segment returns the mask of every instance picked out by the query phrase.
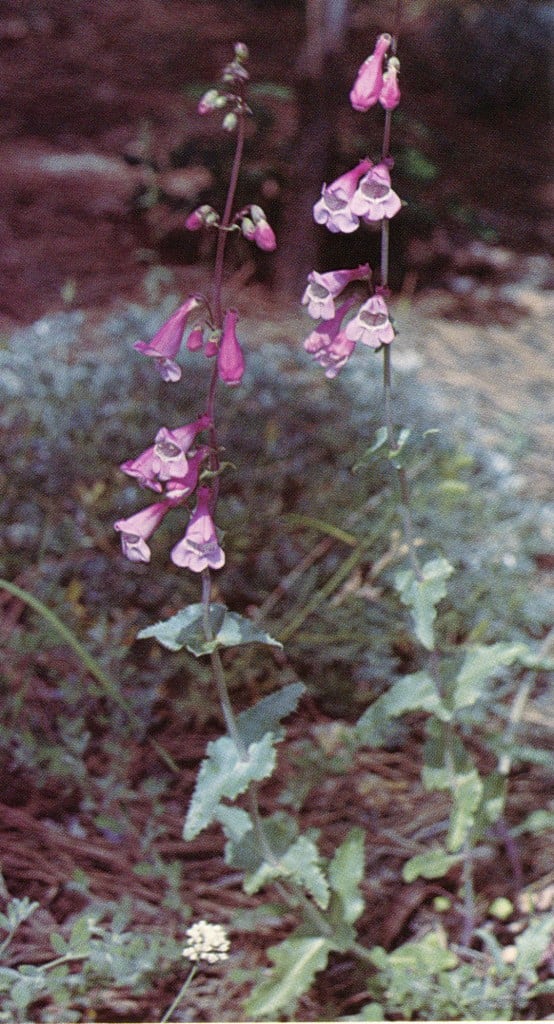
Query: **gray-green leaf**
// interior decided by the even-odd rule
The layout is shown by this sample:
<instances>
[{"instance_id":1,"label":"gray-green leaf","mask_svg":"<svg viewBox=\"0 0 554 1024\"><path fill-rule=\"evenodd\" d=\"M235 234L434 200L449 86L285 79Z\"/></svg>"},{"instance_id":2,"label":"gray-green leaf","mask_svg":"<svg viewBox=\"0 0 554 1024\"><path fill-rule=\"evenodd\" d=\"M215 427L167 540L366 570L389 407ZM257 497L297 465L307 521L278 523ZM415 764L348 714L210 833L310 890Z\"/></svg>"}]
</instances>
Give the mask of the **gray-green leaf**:
<instances>
[{"instance_id":1,"label":"gray-green leaf","mask_svg":"<svg viewBox=\"0 0 554 1024\"><path fill-rule=\"evenodd\" d=\"M418 579L414 571L410 569L398 572L395 579L395 586L400 595L402 603L411 609L416 636L424 647L428 650L434 650L435 644L433 626L436 616L436 606L446 595L446 581L452 574L454 570L452 565L444 558L439 558L428 561L422 568L422 579Z\"/></svg>"},{"instance_id":2,"label":"gray-green leaf","mask_svg":"<svg viewBox=\"0 0 554 1024\"><path fill-rule=\"evenodd\" d=\"M282 648L281 644L255 625L251 620L229 610L222 604L211 604L209 611L209 627L212 635L211 639L207 639L204 624L204 609L202 603L195 603L184 608L170 618L143 629L136 635L140 639L155 638L163 646L172 651L179 651L184 647L197 657L209 654L220 647L232 647L252 643L259 643Z\"/></svg>"},{"instance_id":3,"label":"gray-green leaf","mask_svg":"<svg viewBox=\"0 0 554 1024\"><path fill-rule=\"evenodd\" d=\"M277 1019L284 1011L293 1012L298 1000L311 986L316 973L325 968L331 947L330 943L322 937L313 937L301 938L291 937L279 945L270 948L268 952L274 964L271 976L256 986L246 1002L245 1012L248 1017Z\"/></svg>"},{"instance_id":4,"label":"gray-green leaf","mask_svg":"<svg viewBox=\"0 0 554 1024\"><path fill-rule=\"evenodd\" d=\"M245 792L252 781L259 781L269 776L274 769L275 763L274 736L268 732L260 741L249 745L246 758L242 759L233 740L229 736L224 736L208 744L206 757L199 770L196 785L186 818L184 829L184 839L191 840L213 821L218 806L222 798L233 799L241 793Z\"/></svg>"}]
</instances>

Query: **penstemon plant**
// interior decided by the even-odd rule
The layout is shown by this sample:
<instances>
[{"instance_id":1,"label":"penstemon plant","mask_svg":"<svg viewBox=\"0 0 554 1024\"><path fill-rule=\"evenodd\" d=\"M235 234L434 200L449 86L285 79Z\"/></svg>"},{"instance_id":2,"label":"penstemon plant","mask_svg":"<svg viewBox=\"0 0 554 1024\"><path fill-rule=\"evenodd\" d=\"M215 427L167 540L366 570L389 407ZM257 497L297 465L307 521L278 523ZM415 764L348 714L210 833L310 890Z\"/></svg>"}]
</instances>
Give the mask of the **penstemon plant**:
<instances>
[{"instance_id":1,"label":"penstemon plant","mask_svg":"<svg viewBox=\"0 0 554 1024\"><path fill-rule=\"evenodd\" d=\"M181 350L206 363L206 393L196 419L183 425L160 427L150 448L122 464L122 471L159 496L155 503L115 524L127 559L150 562L149 540L167 514L192 507L184 535L171 550L172 563L199 575L201 600L138 633L140 638L154 638L165 648L209 659L227 733L208 745L184 822L184 837L190 840L216 822L226 835L226 863L244 872L244 890L252 895L270 884L298 922L293 932L269 951L273 966L254 987L244 1007L248 1016L259 1019L290 1013L335 952L348 955L372 967L384 979L394 967L383 950L359 943L355 924L363 913L364 833L353 827L330 859L321 856L313 831L303 833L294 817L283 812L262 816L257 787L276 770L276 746L285 736L282 720L295 711L305 687L293 682L238 715L233 709L220 650L254 643L282 646L256 623L213 600L213 574L225 565L223 538L217 528L217 505L222 476L232 464L222 459L217 404L219 384L238 388L245 370L245 355L237 336L238 312L223 303L226 243L237 233L267 252L276 248L275 236L262 209L256 203L234 210L246 129L248 72L246 47L239 42L219 84L201 97L199 114L223 113L223 129L236 134L235 151L223 213L205 204L188 215L187 228L216 233L212 296L190 295L149 342L136 342L135 349L150 359L167 384L176 385L183 374L177 358ZM463 652L440 649L438 612L454 568L440 552L424 558L425 545L414 525L410 495L410 429L394 424L391 353L395 330L389 311L389 245L391 220L402 211L402 201L392 187L391 133L393 113L400 102L397 34L382 33L359 72L349 98L360 113L379 106L384 112L383 140L377 160L365 157L330 185L325 185L314 207L314 219L333 233L352 234L362 222L380 228L381 264L372 274L369 264L310 275L301 303L318 323L303 344L332 381L360 345L383 355L384 423L354 469L359 472L374 459L385 456L396 476L404 544L396 552L404 561L393 580L400 604L410 612L414 633L422 651L422 669L399 679L369 706L355 726L341 733L352 756L361 747L386 743L391 722L409 711L427 714L423 785L450 793L451 810L442 841L405 863L404 883L420 877L438 878L459 866L462 873L461 949L467 948L477 932L473 868L479 845L493 826L508 837L503 821L511 735L517 724L514 714L504 740L496 741L497 769L483 775L465 739L489 694L492 679L515 661L523 666L518 708L531 688L531 670L541 663L522 643L475 644ZM438 934L428 942L431 957L441 952L445 971L459 963ZM380 1019L382 1004L371 1002L357 1019ZM385 987L369 980L367 993L386 1000ZM164 1019L178 1006L192 979L190 975ZM368 289L365 297L342 295L351 287ZM517 855L508 848L517 872ZM425 960L427 945L417 952Z\"/></svg>"}]
</instances>

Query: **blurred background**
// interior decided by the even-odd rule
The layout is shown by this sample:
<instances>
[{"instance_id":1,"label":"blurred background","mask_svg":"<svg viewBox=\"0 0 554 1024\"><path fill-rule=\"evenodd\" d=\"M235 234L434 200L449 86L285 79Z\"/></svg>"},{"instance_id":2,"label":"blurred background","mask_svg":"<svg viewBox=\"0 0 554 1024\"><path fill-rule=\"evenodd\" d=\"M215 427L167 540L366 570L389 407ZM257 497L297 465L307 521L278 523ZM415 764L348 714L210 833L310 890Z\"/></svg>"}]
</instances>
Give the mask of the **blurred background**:
<instances>
[{"instance_id":1,"label":"blurred background","mask_svg":"<svg viewBox=\"0 0 554 1024\"><path fill-rule=\"evenodd\" d=\"M106 307L117 297L145 299L144 283L149 269L196 266L209 258L210 240L184 232L184 216L200 202L221 202L233 140L219 129L219 119L196 116L197 97L216 80L237 38L250 46L253 113L240 195L265 207L282 243L274 256L253 257L248 246L236 256L248 262L242 276L297 297L308 268L338 265L343 239L311 227L307 215L324 179L330 181L364 155L379 155L381 118L352 112L346 97L359 64L372 51L376 35L392 25L397 1L320 0L80 0L4 0L0 8L0 319L6 325L30 321L61 306ZM537 0L412 0L401 5L400 47L403 100L395 119L393 146L396 160L395 188L409 204L395 226L394 289L409 292L435 285L451 287L462 313L475 312L470 293L475 280L515 280L528 272L539 287L548 283L551 272L548 264L549 64L554 5ZM378 241L367 229L348 237L350 259L366 260ZM507 314L498 300L489 318Z\"/></svg>"}]
</instances>

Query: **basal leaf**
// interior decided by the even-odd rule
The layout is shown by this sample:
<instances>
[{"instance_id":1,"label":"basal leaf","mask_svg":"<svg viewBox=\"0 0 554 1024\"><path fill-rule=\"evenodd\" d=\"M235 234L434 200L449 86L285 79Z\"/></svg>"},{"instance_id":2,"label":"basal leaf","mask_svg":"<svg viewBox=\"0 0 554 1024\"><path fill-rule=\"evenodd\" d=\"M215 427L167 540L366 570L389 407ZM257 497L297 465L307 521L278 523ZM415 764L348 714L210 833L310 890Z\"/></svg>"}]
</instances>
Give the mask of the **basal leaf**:
<instances>
[{"instance_id":1,"label":"basal leaf","mask_svg":"<svg viewBox=\"0 0 554 1024\"><path fill-rule=\"evenodd\" d=\"M186 607L167 620L145 628L137 634L138 639L155 638L163 646L172 651L179 651L184 647L197 657L209 654L220 647L232 647L252 643L259 643L282 648L281 644L255 625L251 620L229 610L222 604L210 604L209 623L212 639L207 639L204 628L203 606L200 602Z\"/></svg>"},{"instance_id":2,"label":"basal leaf","mask_svg":"<svg viewBox=\"0 0 554 1024\"><path fill-rule=\"evenodd\" d=\"M429 850L424 854L419 854L411 858L405 864L403 870L403 880L409 884L419 877L430 879L443 877L453 865L460 861L460 857L455 855L449 854L441 849Z\"/></svg>"},{"instance_id":3,"label":"basal leaf","mask_svg":"<svg viewBox=\"0 0 554 1024\"><path fill-rule=\"evenodd\" d=\"M270 977L258 984L247 1000L245 1006L245 1015L260 1019L275 1019L285 1013L293 1013L299 998L310 989L316 973L325 968L331 945L327 940L321 937L298 938L293 936L277 946L271 947L268 952L274 964Z\"/></svg>"},{"instance_id":4,"label":"basal leaf","mask_svg":"<svg viewBox=\"0 0 554 1024\"><path fill-rule=\"evenodd\" d=\"M435 644L433 626L436 616L436 606L446 595L446 581L452 574L454 570L452 565L444 558L439 558L428 561L422 568L422 579L418 579L413 569L398 571L395 580L395 586L400 595L402 603L410 608L414 623L414 630L418 639L427 650L434 650Z\"/></svg>"},{"instance_id":5,"label":"basal leaf","mask_svg":"<svg viewBox=\"0 0 554 1024\"><path fill-rule=\"evenodd\" d=\"M200 767L195 788L186 818L184 829L184 839L191 840L214 820L215 813L222 798L234 799L239 794L245 792L252 781L258 781L267 777L272 773L275 763L274 736L268 732L260 741L249 745L246 758L242 761L234 741L227 735L209 743L207 749L207 756Z\"/></svg>"},{"instance_id":6,"label":"basal leaf","mask_svg":"<svg viewBox=\"0 0 554 1024\"><path fill-rule=\"evenodd\" d=\"M352 925L360 917L364 908L364 901L359 889L360 884L364 877L365 864L364 833L361 828L353 828L341 845L337 849L328 869L329 882L332 890L338 899L340 914L340 920Z\"/></svg>"},{"instance_id":7,"label":"basal leaf","mask_svg":"<svg viewBox=\"0 0 554 1024\"><path fill-rule=\"evenodd\" d=\"M472 705L482 696L483 686L487 679L503 667L511 664L528 653L527 645L520 643L497 643L492 645L477 647L467 652L461 668L456 678L454 694L454 705L456 709Z\"/></svg>"},{"instance_id":8,"label":"basal leaf","mask_svg":"<svg viewBox=\"0 0 554 1024\"><path fill-rule=\"evenodd\" d=\"M458 960L456 956L448 947L446 934L441 927L435 931L429 932L418 940L407 942L390 953L387 958L389 966L403 973L410 972L414 978L431 975L438 975L457 966Z\"/></svg>"},{"instance_id":9,"label":"basal leaf","mask_svg":"<svg viewBox=\"0 0 554 1024\"><path fill-rule=\"evenodd\" d=\"M298 825L294 818L281 810L263 820L263 830L268 843L275 856L283 856L296 839L298 835ZM264 859L258 838L253 831L246 832L240 841L227 843L226 852L226 862L233 867L245 872L254 873L261 865Z\"/></svg>"}]
</instances>

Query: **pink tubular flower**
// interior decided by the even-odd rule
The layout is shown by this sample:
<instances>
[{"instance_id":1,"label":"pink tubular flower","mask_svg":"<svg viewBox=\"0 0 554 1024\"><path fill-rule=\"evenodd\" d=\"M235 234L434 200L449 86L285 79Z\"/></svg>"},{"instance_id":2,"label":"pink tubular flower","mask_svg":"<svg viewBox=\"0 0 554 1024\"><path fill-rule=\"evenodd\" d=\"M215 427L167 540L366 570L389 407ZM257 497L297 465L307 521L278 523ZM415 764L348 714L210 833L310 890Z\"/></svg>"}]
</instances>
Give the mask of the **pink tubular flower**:
<instances>
[{"instance_id":1,"label":"pink tubular flower","mask_svg":"<svg viewBox=\"0 0 554 1024\"><path fill-rule=\"evenodd\" d=\"M392 190L391 185L390 173L385 163L379 163L373 167L361 178L351 203L352 212L361 217L367 222L375 222L392 218L401 208L402 204L398 195Z\"/></svg>"},{"instance_id":2,"label":"pink tubular flower","mask_svg":"<svg viewBox=\"0 0 554 1024\"><path fill-rule=\"evenodd\" d=\"M169 430L163 426L157 433L153 450L152 463L153 474L161 481L180 479L187 475L188 469L187 454L197 434L211 424L210 418L204 414L197 420L174 430Z\"/></svg>"},{"instance_id":3,"label":"pink tubular flower","mask_svg":"<svg viewBox=\"0 0 554 1024\"><path fill-rule=\"evenodd\" d=\"M126 474L137 479L138 483L143 487L147 487L157 492L161 492L163 490L162 486L157 479L153 471L153 467L154 445L142 452L136 459L131 460L127 460L120 465L120 469Z\"/></svg>"},{"instance_id":4,"label":"pink tubular flower","mask_svg":"<svg viewBox=\"0 0 554 1024\"><path fill-rule=\"evenodd\" d=\"M189 469L187 453L198 433L211 424L208 416L204 415L197 420L173 431L162 428L157 432L155 445L148 448L135 459L124 462L120 467L124 473L137 479L140 485L158 492L164 490L160 481L181 480L186 477Z\"/></svg>"},{"instance_id":5,"label":"pink tubular flower","mask_svg":"<svg viewBox=\"0 0 554 1024\"><path fill-rule=\"evenodd\" d=\"M149 506L127 519L118 520L114 525L114 529L121 534L122 549L124 556L133 562L150 562L151 554L147 541L160 524L166 513L172 506L172 501L162 501Z\"/></svg>"},{"instance_id":6,"label":"pink tubular flower","mask_svg":"<svg viewBox=\"0 0 554 1024\"><path fill-rule=\"evenodd\" d=\"M180 349L188 319L193 312L203 305L205 300L199 295L191 295L184 304L175 311L169 319L158 331L150 343L139 341L134 344L135 349L145 355L154 358L158 370L164 380L174 382L179 380L181 376L181 369L174 360Z\"/></svg>"},{"instance_id":7,"label":"pink tubular flower","mask_svg":"<svg viewBox=\"0 0 554 1024\"><path fill-rule=\"evenodd\" d=\"M181 501L188 497L195 489L198 482L198 477L201 464L208 454L210 450L208 446L204 445L199 447L193 454L188 453L187 460L188 466L184 477L171 477L166 484L166 496L175 501Z\"/></svg>"},{"instance_id":8,"label":"pink tubular flower","mask_svg":"<svg viewBox=\"0 0 554 1024\"><path fill-rule=\"evenodd\" d=\"M346 337L352 341L358 341L372 348L377 349L382 345L389 344L395 338L394 329L390 320L387 306L384 297L378 294L373 296L363 304L357 314L348 324L345 331Z\"/></svg>"},{"instance_id":9,"label":"pink tubular flower","mask_svg":"<svg viewBox=\"0 0 554 1024\"><path fill-rule=\"evenodd\" d=\"M353 87L350 93L350 100L353 108L358 111L366 111L378 101L383 83L383 63L385 54L391 43L391 36L387 33L383 33L378 37L373 54L368 57L360 67Z\"/></svg>"},{"instance_id":10,"label":"pink tubular flower","mask_svg":"<svg viewBox=\"0 0 554 1024\"><path fill-rule=\"evenodd\" d=\"M392 110L396 108L400 102L401 96L400 89L398 83L398 74L400 67L400 63L396 57L391 57L388 62L386 71L383 77L383 85L379 94L379 102L385 110Z\"/></svg>"},{"instance_id":11,"label":"pink tubular flower","mask_svg":"<svg viewBox=\"0 0 554 1024\"><path fill-rule=\"evenodd\" d=\"M356 190L360 177L372 167L372 162L368 159L364 159L358 165L335 180L331 185L323 187L321 197L315 204L313 208L313 215L316 223L324 225L333 233L350 233L357 229L360 219L350 210L350 202Z\"/></svg>"},{"instance_id":12,"label":"pink tubular flower","mask_svg":"<svg viewBox=\"0 0 554 1024\"><path fill-rule=\"evenodd\" d=\"M334 378L349 359L355 348L355 342L347 338L345 331L340 329L345 315L355 302L353 297L340 306L332 320L325 321L310 334L304 341L304 349L322 366L326 369L326 377L330 379Z\"/></svg>"},{"instance_id":13,"label":"pink tubular flower","mask_svg":"<svg viewBox=\"0 0 554 1024\"><path fill-rule=\"evenodd\" d=\"M351 281L367 278L370 273L369 264L364 264L357 268L332 271L323 274L313 271L308 275L308 283L302 298L302 304L308 306L308 313L315 319L321 318L330 321L335 315L335 309L334 300Z\"/></svg>"},{"instance_id":14,"label":"pink tubular flower","mask_svg":"<svg viewBox=\"0 0 554 1024\"><path fill-rule=\"evenodd\" d=\"M205 568L220 569L225 563L225 554L218 542L214 524L209 509L210 490L206 487L199 487L197 505L189 521L185 535L172 550L170 556L173 563L179 567L188 568L195 572L202 572Z\"/></svg>"},{"instance_id":15,"label":"pink tubular flower","mask_svg":"<svg viewBox=\"0 0 554 1024\"><path fill-rule=\"evenodd\" d=\"M245 368L245 362L243 353L236 336L236 324L238 320L238 312L234 309L230 309L225 312L223 330L217 353L218 378L231 387L240 384Z\"/></svg>"}]
</instances>

